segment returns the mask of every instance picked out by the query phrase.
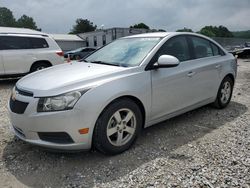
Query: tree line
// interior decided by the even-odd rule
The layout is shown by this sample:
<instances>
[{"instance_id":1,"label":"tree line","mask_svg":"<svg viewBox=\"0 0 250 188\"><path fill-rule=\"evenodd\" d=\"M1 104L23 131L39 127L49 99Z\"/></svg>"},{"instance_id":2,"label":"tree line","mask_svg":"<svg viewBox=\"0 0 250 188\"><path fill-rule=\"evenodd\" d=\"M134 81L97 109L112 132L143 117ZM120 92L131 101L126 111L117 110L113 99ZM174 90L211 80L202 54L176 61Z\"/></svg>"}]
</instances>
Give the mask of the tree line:
<instances>
[{"instance_id":1,"label":"tree line","mask_svg":"<svg viewBox=\"0 0 250 188\"><path fill-rule=\"evenodd\" d=\"M15 19L15 17L13 15L12 11L5 7L0 7L0 26L9 27L13 27L28 28L36 30L41 31L41 29L37 27L37 26L33 18L26 15L25 14L20 17L21 18Z\"/></svg>"},{"instance_id":2,"label":"tree line","mask_svg":"<svg viewBox=\"0 0 250 188\"><path fill-rule=\"evenodd\" d=\"M12 11L5 7L0 7L0 26L11 27L15 27L28 28L41 31L41 28L38 28L33 18L28 16L24 14L20 18L16 19L13 15ZM232 32L228 30L229 29L224 26L220 25L221 26L206 26L202 28L198 31L196 32L205 35L209 37L229 37L246 38L250 38L250 30L248 31L244 31ZM71 34L75 34L94 31L98 30L96 25L92 22L90 20L81 18L77 18L69 33ZM144 23L140 23L132 25L131 24L130 28L134 28L145 29L150 30L154 32L159 31L166 31L163 29L157 29L151 28L147 25ZM184 27L183 29L179 29L176 31L181 32L194 32L192 29Z\"/></svg>"},{"instance_id":3,"label":"tree line","mask_svg":"<svg viewBox=\"0 0 250 188\"><path fill-rule=\"evenodd\" d=\"M224 38L230 37L234 37L233 33L230 31L224 26L220 25L221 26L216 27L218 26L206 26L204 27L199 31L196 32L199 33L209 37L226 37ZM176 30L179 32L193 32L192 29L187 28L183 27L185 28L183 29Z\"/></svg>"}]
</instances>

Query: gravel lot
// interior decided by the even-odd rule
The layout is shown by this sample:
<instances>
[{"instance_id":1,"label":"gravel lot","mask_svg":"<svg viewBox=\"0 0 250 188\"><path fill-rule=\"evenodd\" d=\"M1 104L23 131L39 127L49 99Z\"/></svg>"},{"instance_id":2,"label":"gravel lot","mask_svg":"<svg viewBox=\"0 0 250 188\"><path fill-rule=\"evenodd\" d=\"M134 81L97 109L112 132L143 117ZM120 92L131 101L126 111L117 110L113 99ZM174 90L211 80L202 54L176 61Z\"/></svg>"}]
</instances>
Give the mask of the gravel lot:
<instances>
[{"instance_id":1,"label":"gravel lot","mask_svg":"<svg viewBox=\"0 0 250 188\"><path fill-rule=\"evenodd\" d=\"M161 123L144 130L134 146L128 151L117 156L106 156L96 152L88 152L65 154L67 153L55 153L46 151L41 148L27 144L14 137L9 128L10 124L7 112L7 101L15 81L0 81L0 187L246 187L250 187L250 83L250 60L239 60L239 67L238 76L231 104L225 109L221 110L213 109L209 105Z\"/></svg>"}]
</instances>

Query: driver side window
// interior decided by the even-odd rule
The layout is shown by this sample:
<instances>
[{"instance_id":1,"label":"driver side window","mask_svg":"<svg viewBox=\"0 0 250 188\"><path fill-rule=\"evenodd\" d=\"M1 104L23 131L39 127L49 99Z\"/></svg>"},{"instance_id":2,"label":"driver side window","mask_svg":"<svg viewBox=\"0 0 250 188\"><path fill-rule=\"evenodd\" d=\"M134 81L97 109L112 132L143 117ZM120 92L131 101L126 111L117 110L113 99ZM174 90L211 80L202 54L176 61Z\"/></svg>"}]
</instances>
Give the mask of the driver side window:
<instances>
[{"instance_id":1,"label":"driver side window","mask_svg":"<svg viewBox=\"0 0 250 188\"><path fill-rule=\"evenodd\" d=\"M190 55L187 41L185 36L179 36L171 38L170 38L166 43L162 45L162 46L156 54L157 58L162 55L171 55L177 58L180 62L184 61L189 60L191 59L191 55Z\"/></svg>"}]
</instances>

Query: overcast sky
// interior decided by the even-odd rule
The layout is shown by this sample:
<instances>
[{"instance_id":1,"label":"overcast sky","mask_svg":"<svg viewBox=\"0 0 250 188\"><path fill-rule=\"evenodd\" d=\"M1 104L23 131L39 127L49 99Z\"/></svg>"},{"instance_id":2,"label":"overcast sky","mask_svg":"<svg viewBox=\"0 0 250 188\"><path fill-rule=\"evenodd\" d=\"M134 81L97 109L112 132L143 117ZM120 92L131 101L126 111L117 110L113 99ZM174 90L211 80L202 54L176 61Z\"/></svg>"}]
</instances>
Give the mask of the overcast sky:
<instances>
[{"instance_id":1,"label":"overcast sky","mask_svg":"<svg viewBox=\"0 0 250 188\"><path fill-rule=\"evenodd\" d=\"M0 0L0 6L9 8L17 19L24 14L33 17L36 22L38 27L42 28L42 31L49 33L68 33L77 18L81 18L88 19L98 26L99 29L103 23L104 28L117 27L128 27L131 25L138 23L143 22L152 28L160 29L164 29L168 31L174 31L181 28L186 27L190 28L196 31L206 25L223 25L233 31L240 30L250 30L250 0Z\"/></svg>"}]
</instances>

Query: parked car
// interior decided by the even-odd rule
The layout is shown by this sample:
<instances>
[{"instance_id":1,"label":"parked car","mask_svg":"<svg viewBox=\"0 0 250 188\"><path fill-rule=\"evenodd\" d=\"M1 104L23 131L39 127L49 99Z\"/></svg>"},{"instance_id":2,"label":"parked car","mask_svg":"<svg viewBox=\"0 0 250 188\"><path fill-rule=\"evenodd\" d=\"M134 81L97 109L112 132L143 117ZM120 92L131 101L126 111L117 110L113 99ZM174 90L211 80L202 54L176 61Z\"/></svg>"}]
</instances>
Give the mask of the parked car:
<instances>
[{"instance_id":1,"label":"parked car","mask_svg":"<svg viewBox=\"0 0 250 188\"><path fill-rule=\"evenodd\" d=\"M22 75L39 70L50 66L59 64L64 62L63 53L61 49L53 39L44 33L29 29L13 28L4 27L0 27L0 77L9 76L13 76Z\"/></svg>"},{"instance_id":2,"label":"parked car","mask_svg":"<svg viewBox=\"0 0 250 188\"><path fill-rule=\"evenodd\" d=\"M239 54L243 52L243 48L237 48L231 47L230 49L228 48L229 49L226 48L227 51L235 56L237 55L238 57L238 53Z\"/></svg>"},{"instance_id":3,"label":"parked car","mask_svg":"<svg viewBox=\"0 0 250 188\"><path fill-rule=\"evenodd\" d=\"M83 48L79 48L75 50L69 51L64 54L64 58L70 58L70 60L79 60L85 57L96 50L95 48L85 47L81 47Z\"/></svg>"},{"instance_id":4,"label":"parked car","mask_svg":"<svg viewBox=\"0 0 250 188\"><path fill-rule=\"evenodd\" d=\"M245 42L245 44L240 46L235 46L226 48L228 52L233 54L235 56L236 54L238 58L250 58L250 42Z\"/></svg>"},{"instance_id":5,"label":"parked car","mask_svg":"<svg viewBox=\"0 0 250 188\"><path fill-rule=\"evenodd\" d=\"M243 50L241 52L237 53L239 59L240 58L250 58L250 48L249 47L247 48L243 48Z\"/></svg>"},{"instance_id":6,"label":"parked car","mask_svg":"<svg viewBox=\"0 0 250 188\"><path fill-rule=\"evenodd\" d=\"M231 98L237 70L236 60L233 55L224 50L220 45L211 39L201 35L192 33L163 33L150 33L130 36L118 39L90 55L81 62L77 62L60 65L36 72L19 80L13 90L9 103L10 118L14 132L19 138L29 143L50 148L66 150L78 150L94 148L106 154L119 154L132 146L141 129L194 109L211 103L218 108L225 108L229 103Z\"/></svg>"},{"instance_id":7,"label":"parked car","mask_svg":"<svg viewBox=\"0 0 250 188\"><path fill-rule=\"evenodd\" d=\"M250 42L245 42L245 47L250 47Z\"/></svg>"}]
</instances>

